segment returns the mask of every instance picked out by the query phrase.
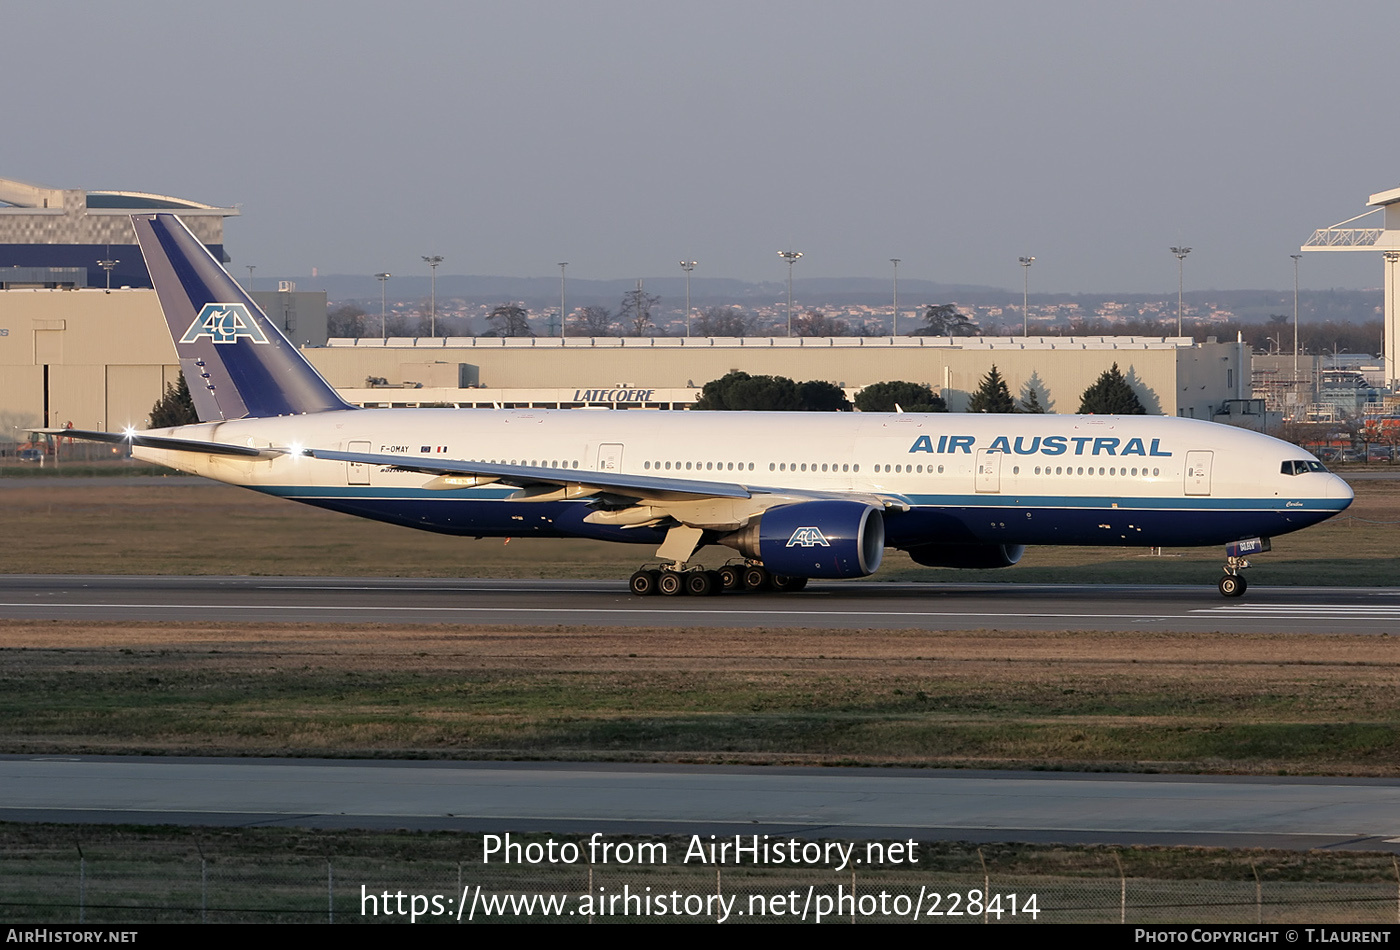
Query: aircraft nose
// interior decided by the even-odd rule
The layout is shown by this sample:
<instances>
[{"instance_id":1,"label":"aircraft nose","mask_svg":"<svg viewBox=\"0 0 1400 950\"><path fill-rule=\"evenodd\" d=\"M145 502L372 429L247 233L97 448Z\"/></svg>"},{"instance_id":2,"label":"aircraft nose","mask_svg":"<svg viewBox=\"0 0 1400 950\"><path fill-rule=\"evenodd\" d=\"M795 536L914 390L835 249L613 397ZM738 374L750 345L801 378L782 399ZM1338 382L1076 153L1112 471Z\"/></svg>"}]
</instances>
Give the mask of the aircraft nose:
<instances>
[{"instance_id":1,"label":"aircraft nose","mask_svg":"<svg viewBox=\"0 0 1400 950\"><path fill-rule=\"evenodd\" d=\"M1354 492L1345 480L1335 474L1331 474L1326 488L1325 497L1329 499L1345 500L1347 506L1354 498Z\"/></svg>"}]
</instances>

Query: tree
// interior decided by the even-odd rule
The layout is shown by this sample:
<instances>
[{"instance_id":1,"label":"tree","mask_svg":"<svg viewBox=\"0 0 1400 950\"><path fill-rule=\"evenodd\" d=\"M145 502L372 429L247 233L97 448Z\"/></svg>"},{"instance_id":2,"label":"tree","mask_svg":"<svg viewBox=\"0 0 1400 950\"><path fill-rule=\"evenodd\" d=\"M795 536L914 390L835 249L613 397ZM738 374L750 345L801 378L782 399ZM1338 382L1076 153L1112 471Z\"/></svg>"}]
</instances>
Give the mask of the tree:
<instances>
[{"instance_id":1,"label":"tree","mask_svg":"<svg viewBox=\"0 0 1400 950\"><path fill-rule=\"evenodd\" d=\"M1119 370L1116 362L1110 369L1103 372L1094 383L1084 391L1078 412L1083 414L1146 415L1146 410L1133 390Z\"/></svg>"},{"instance_id":2,"label":"tree","mask_svg":"<svg viewBox=\"0 0 1400 950\"><path fill-rule=\"evenodd\" d=\"M164 394L153 406L150 415L150 428L164 428L197 423L199 419L184 375L180 373L175 384L167 384Z\"/></svg>"},{"instance_id":3,"label":"tree","mask_svg":"<svg viewBox=\"0 0 1400 950\"><path fill-rule=\"evenodd\" d=\"M644 293L642 281L638 279L636 288L624 294L619 311L619 318L629 330L632 336L645 336L648 328L654 326L651 316L651 312L661 299L658 295Z\"/></svg>"},{"instance_id":4,"label":"tree","mask_svg":"<svg viewBox=\"0 0 1400 950\"><path fill-rule=\"evenodd\" d=\"M598 306L586 306L571 317L567 330L568 335L584 337L616 336L616 324L610 309Z\"/></svg>"},{"instance_id":5,"label":"tree","mask_svg":"<svg viewBox=\"0 0 1400 950\"><path fill-rule=\"evenodd\" d=\"M850 405L840 388L831 383L812 381L799 384L786 377L761 375L756 377L738 370L704 385L701 397L692 408L699 410L758 411L819 411L848 410Z\"/></svg>"},{"instance_id":6,"label":"tree","mask_svg":"<svg viewBox=\"0 0 1400 950\"><path fill-rule=\"evenodd\" d=\"M1031 414L1045 414L1053 411L1053 400L1050 400L1048 391L1040 377L1038 371L1033 371L1023 386L1020 395L1020 405L1018 411ZM1041 394L1045 395L1046 403L1041 401Z\"/></svg>"},{"instance_id":7,"label":"tree","mask_svg":"<svg viewBox=\"0 0 1400 950\"><path fill-rule=\"evenodd\" d=\"M535 335L528 322L528 315L525 309L515 304L502 304L492 310L487 319L493 328L482 336L509 337L530 337Z\"/></svg>"},{"instance_id":8,"label":"tree","mask_svg":"<svg viewBox=\"0 0 1400 950\"><path fill-rule=\"evenodd\" d=\"M833 383L825 381L806 381L796 384L802 411L851 411L852 405L842 389Z\"/></svg>"},{"instance_id":9,"label":"tree","mask_svg":"<svg viewBox=\"0 0 1400 950\"><path fill-rule=\"evenodd\" d=\"M793 320L793 336L804 337L821 337L848 336L850 332L848 324L842 320L830 317L818 309L801 314Z\"/></svg>"},{"instance_id":10,"label":"tree","mask_svg":"<svg viewBox=\"0 0 1400 950\"><path fill-rule=\"evenodd\" d=\"M716 307L706 309L692 319L692 332L700 336L731 337L743 337L751 335L755 329L757 322L754 317L739 307Z\"/></svg>"},{"instance_id":11,"label":"tree","mask_svg":"<svg viewBox=\"0 0 1400 950\"><path fill-rule=\"evenodd\" d=\"M970 398L968 412L993 413L1015 413L1017 409L1015 401L1011 395L1007 383L993 364L984 378L977 392Z\"/></svg>"},{"instance_id":12,"label":"tree","mask_svg":"<svg viewBox=\"0 0 1400 950\"><path fill-rule=\"evenodd\" d=\"M955 304L945 304L941 305L928 305L924 316L925 326L913 331L908 335L959 336L974 336L979 334L978 326L958 311Z\"/></svg>"},{"instance_id":13,"label":"tree","mask_svg":"<svg viewBox=\"0 0 1400 950\"><path fill-rule=\"evenodd\" d=\"M947 412L947 405L941 396L934 393L928 384L904 381L886 381L864 387L855 399L855 407L862 412L895 412L897 407L907 412Z\"/></svg>"},{"instance_id":14,"label":"tree","mask_svg":"<svg viewBox=\"0 0 1400 950\"><path fill-rule=\"evenodd\" d=\"M364 309L352 304L345 304L334 309L327 314L327 322L328 336L354 338L366 336L367 317Z\"/></svg>"}]
</instances>

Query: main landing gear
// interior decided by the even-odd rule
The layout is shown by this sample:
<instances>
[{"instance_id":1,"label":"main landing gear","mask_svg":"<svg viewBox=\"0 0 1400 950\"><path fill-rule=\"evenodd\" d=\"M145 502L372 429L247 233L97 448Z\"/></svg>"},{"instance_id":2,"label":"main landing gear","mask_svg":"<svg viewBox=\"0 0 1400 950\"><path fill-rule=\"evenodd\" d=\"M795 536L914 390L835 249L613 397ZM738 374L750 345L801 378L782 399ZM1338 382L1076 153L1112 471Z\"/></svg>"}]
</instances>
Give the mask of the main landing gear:
<instances>
[{"instance_id":1,"label":"main landing gear","mask_svg":"<svg viewBox=\"0 0 1400 950\"><path fill-rule=\"evenodd\" d=\"M706 596L728 591L760 591L793 592L803 590L809 578L774 574L757 562L729 563L716 571L670 565L652 568L644 567L633 574L629 581L629 588L634 595L643 596L658 594L669 596L687 595L694 596Z\"/></svg>"}]
</instances>

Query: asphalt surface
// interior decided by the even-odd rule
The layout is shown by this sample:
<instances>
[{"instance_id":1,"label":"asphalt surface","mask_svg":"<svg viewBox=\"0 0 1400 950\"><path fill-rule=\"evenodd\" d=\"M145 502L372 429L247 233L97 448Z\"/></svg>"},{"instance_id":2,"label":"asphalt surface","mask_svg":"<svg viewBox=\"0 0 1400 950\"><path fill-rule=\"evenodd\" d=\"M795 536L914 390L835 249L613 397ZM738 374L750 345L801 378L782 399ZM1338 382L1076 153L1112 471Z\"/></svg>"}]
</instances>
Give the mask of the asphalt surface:
<instances>
[{"instance_id":1,"label":"asphalt surface","mask_svg":"<svg viewBox=\"0 0 1400 950\"><path fill-rule=\"evenodd\" d=\"M455 763L112 757L0 756L0 820L440 830L629 834L775 834L809 837L1186 845L1207 846L1400 850L1400 781L1367 779L1252 778L882 769L763 768L561 763Z\"/></svg>"},{"instance_id":2,"label":"asphalt surface","mask_svg":"<svg viewBox=\"0 0 1400 950\"><path fill-rule=\"evenodd\" d=\"M107 757L0 757L0 820L440 829L624 834L691 833L782 833L796 836L1304 848L1400 849L1400 780L1267 778L904 770L762 768L556 763L453 763ZM1385 634L1400 628L1400 589L1252 588L1242 600L1225 600L1211 587L1054 586L1006 584L815 583L800 594L731 594L705 598L633 597L617 581L559 581L0 575L0 617L32 619L550 624L964 629L989 628Z\"/></svg>"},{"instance_id":3,"label":"asphalt surface","mask_svg":"<svg viewBox=\"0 0 1400 950\"><path fill-rule=\"evenodd\" d=\"M672 625L960 630L988 628L1121 630L1386 634L1400 629L1400 588L1251 587L1242 599L1225 599L1211 586L1150 586L815 582L798 594L725 594L703 598L630 595L621 581L438 580L361 578L152 576L0 575L0 617L16 619L363 623L423 624L456 623L647 626Z\"/></svg>"}]
</instances>

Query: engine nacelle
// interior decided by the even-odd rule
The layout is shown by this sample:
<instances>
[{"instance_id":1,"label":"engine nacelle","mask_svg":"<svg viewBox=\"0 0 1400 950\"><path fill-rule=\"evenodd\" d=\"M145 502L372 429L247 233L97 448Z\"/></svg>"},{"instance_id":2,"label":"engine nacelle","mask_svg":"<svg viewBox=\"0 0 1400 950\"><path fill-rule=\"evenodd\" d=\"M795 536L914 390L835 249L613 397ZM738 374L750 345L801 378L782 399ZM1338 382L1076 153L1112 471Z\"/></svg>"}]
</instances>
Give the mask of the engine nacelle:
<instances>
[{"instance_id":1,"label":"engine nacelle","mask_svg":"<svg viewBox=\"0 0 1400 950\"><path fill-rule=\"evenodd\" d=\"M835 500L805 502L771 508L739 530L721 539L721 543L735 548L746 556L759 559L770 572L796 577L835 578L859 577L874 573L879 568L883 555L885 535L882 509L860 502Z\"/></svg>"},{"instance_id":2,"label":"engine nacelle","mask_svg":"<svg viewBox=\"0 0 1400 950\"><path fill-rule=\"evenodd\" d=\"M1025 545L991 544L927 544L908 548L907 552L916 563L924 566L969 569L984 569L1009 567L1015 565L1024 553Z\"/></svg>"}]
</instances>

